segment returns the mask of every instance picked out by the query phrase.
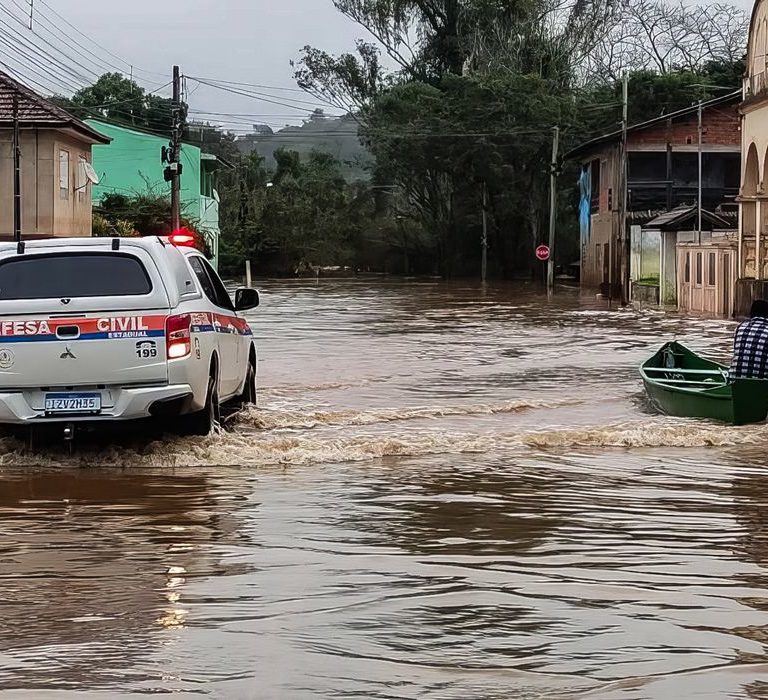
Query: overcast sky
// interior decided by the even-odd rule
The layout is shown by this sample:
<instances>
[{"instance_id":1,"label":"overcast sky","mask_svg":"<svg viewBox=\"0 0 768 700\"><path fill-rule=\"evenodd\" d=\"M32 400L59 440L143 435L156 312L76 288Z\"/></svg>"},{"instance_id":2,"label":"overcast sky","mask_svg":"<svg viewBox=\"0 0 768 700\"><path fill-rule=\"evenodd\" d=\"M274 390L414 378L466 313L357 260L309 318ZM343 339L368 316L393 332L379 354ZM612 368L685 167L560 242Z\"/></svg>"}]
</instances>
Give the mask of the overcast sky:
<instances>
[{"instance_id":1,"label":"overcast sky","mask_svg":"<svg viewBox=\"0 0 768 700\"><path fill-rule=\"evenodd\" d=\"M178 64L185 75L277 87L260 91L277 101L294 101L290 106L272 104L264 100L240 96L188 81L188 101L193 109L239 115L218 117L226 126L240 132L248 131L252 122L267 123L276 129L288 123L297 123L312 110L311 97L297 91L290 62L298 58L303 46L310 45L335 53L353 50L356 38L370 39L362 28L349 21L335 9L331 0L124 0L35 0L37 43L47 38L61 45L55 33L64 30L103 60L128 68L129 63L134 65L136 78L144 87L154 88L171 80L172 64ZM21 15L29 0L9 0L1 5ZM127 63L122 63L75 32L66 21ZM15 19L15 27L22 35L28 33L21 19ZM751 9L751 0L733 0L740 8ZM0 16L10 23L14 20L6 14ZM203 115L192 113L192 119Z\"/></svg>"},{"instance_id":2,"label":"overcast sky","mask_svg":"<svg viewBox=\"0 0 768 700\"><path fill-rule=\"evenodd\" d=\"M337 12L330 0L129 0L122 2L99 0L41 0L85 33L117 55L136 66L135 74L143 85L157 86L170 80L172 64L178 64L185 75L295 89L290 60L298 58L302 47L307 44L336 53L354 49L354 43L365 31ZM282 106L223 92L187 81L192 108L216 112L269 115L253 119L276 126L300 121L302 114L312 111L310 105ZM277 98L311 101L304 93L263 90ZM36 1L35 6L46 17L56 20L47 6ZM104 53L91 45L95 53Z\"/></svg>"}]
</instances>

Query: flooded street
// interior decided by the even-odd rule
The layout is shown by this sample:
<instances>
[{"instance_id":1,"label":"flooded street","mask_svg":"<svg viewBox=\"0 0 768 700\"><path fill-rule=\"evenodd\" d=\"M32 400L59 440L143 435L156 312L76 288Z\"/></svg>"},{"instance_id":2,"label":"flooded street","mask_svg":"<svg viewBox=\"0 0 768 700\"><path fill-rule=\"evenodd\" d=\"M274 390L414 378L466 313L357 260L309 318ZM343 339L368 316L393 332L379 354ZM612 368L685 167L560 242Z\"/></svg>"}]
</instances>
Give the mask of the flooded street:
<instances>
[{"instance_id":1,"label":"flooded street","mask_svg":"<svg viewBox=\"0 0 768 700\"><path fill-rule=\"evenodd\" d=\"M735 324L645 311L608 311L566 289L551 303L521 287L420 282L294 281L264 284L262 307L252 314L260 355L260 406L234 418L228 433L203 439L134 440L110 449L84 443L71 455L55 446L32 454L11 437L0 440L0 691L26 697L105 697L173 692L180 697L275 698L768 698L768 518L767 427L731 427L655 416L644 400L636 366L663 342L674 338L719 358L727 357Z\"/></svg>"}]
</instances>

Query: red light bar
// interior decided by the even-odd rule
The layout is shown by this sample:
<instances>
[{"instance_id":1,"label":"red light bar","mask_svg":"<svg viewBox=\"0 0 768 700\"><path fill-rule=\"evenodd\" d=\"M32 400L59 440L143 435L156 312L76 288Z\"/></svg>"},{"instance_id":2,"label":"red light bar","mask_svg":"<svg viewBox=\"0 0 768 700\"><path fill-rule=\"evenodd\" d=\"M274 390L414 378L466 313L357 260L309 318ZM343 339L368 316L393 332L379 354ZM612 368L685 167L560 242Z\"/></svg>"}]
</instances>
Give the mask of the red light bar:
<instances>
[{"instance_id":1,"label":"red light bar","mask_svg":"<svg viewBox=\"0 0 768 700\"><path fill-rule=\"evenodd\" d=\"M169 242L173 245L179 247L196 247L196 243L195 236L187 229L182 228L175 231L169 236Z\"/></svg>"}]
</instances>

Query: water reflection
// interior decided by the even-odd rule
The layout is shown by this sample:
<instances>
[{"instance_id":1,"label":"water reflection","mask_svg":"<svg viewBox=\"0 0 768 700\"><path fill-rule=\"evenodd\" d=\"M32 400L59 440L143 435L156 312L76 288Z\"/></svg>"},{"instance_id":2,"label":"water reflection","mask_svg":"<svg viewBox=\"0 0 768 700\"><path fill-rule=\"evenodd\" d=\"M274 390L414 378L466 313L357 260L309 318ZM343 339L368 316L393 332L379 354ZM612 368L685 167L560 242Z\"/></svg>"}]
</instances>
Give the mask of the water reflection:
<instances>
[{"instance_id":1,"label":"water reflection","mask_svg":"<svg viewBox=\"0 0 768 700\"><path fill-rule=\"evenodd\" d=\"M101 470L5 472L0 479L0 518L4 524L0 550L0 589L2 629L0 636L0 689L112 687L165 639L169 629L184 627L190 613L184 593L189 578L230 575L233 571L212 551L211 544L237 536L238 522L231 506L238 492L231 493L227 510L212 491L213 483L208 477L188 475Z\"/></svg>"},{"instance_id":2,"label":"water reflection","mask_svg":"<svg viewBox=\"0 0 768 700\"><path fill-rule=\"evenodd\" d=\"M639 391L636 366L670 337L720 357L728 351L733 324L648 311L608 311L568 291L549 302L520 287L430 283L300 282L269 282L253 321L260 347L261 407L241 414L230 431L220 436L83 447L71 458L61 449L29 454L13 441L0 440L0 463L21 465L0 470L0 516L5 536L0 543L0 689L63 689L78 697L87 691L208 693L216 697L338 698L685 698L760 697L765 694L768 599L764 466L768 426L732 427L653 416Z\"/></svg>"}]
</instances>

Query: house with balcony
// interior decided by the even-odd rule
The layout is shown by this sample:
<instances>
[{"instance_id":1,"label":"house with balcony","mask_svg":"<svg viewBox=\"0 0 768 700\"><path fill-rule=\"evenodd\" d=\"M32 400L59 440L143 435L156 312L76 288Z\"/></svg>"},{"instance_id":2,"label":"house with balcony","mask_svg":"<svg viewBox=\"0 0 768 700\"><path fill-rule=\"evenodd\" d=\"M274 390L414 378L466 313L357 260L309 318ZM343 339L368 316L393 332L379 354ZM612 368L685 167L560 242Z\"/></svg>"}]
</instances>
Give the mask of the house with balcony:
<instances>
[{"instance_id":1,"label":"house with balcony","mask_svg":"<svg viewBox=\"0 0 768 700\"><path fill-rule=\"evenodd\" d=\"M168 146L169 138L139 128L95 119L89 119L85 122L93 129L111 140L109 145L94 148L93 166L100 179L99 184L93 187L93 201L97 206L105 195L113 193L135 196L140 194L163 195L170 197L170 183L165 181L164 174L165 165L161 158L162 148ZM182 175L180 180L182 216L195 223L207 238L214 261L218 259L219 223L219 198L216 188L219 171L223 167L229 167L214 155L203 152L199 146L184 142L181 148Z\"/></svg>"},{"instance_id":2,"label":"house with balcony","mask_svg":"<svg viewBox=\"0 0 768 700\"><path fill-rule=\"evenodd\" d=\"M564 156L581 164L580 199L581 285L586 290L599 291L606 297L617 301L636 300L677 307L687 310L729 315L733 303L737 240L737 219L741 141L738 106L742 95L737 92L702 103L701 225L699 229L698 105L693 106L628 127L626 144L627 182L627 204L624 213L620 208L623 133L618 129L579 145ZM693 259L690 269L679 261ZM709 263L714 252L714 267Z\"/></svg>"},{"instance_id":3,"label":"house with balcony","mask_svg":"<svg viewBox=\"0 0 768 700\"><path fill-rule=\"evenodd\" d=\"M110 138L66 112L0 70L0 240L12 240L14 231L14 206L13 109L14 97L18 106L21 188L21 233L24 238L59 236L91 236L92 226L91 183L85 166L92 161L92 148L107 147Z\"/></svg>"},{"instance_id":4,"label":"house with balcony","mask_svg":"<svg viewBox=\"0 0 768 700\"><path fill-rule=\"evenodd\" d=\"M766 173L768 169L768 77L768 0L757 0L753 8L749 33L745 74L740 111L742 118L741 130L742 144L741 174L739 195L740 215L736 292L736 315L746 315L753 299L768 298L768 257L765 250L768 245L768 197Z\"/></svg>"}]
</instances>

